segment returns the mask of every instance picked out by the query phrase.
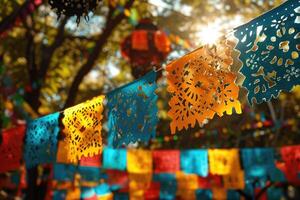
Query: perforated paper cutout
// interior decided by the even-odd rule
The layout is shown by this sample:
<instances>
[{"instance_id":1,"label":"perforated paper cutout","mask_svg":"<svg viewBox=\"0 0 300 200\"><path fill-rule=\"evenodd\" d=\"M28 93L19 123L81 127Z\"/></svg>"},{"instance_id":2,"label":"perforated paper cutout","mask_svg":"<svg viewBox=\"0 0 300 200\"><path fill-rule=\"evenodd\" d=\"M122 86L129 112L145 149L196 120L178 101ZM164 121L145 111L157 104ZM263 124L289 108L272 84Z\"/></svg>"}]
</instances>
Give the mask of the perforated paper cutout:
<instances>
[{"instance_id":1,"label":"perforated paper cutout","mask_svg":"<svg viewBox=\"0 0 300 200\"><path fill-rule=\"evenodd\" d=\"M147 74L143 77L129 84L115 90L107 95L108 121L109 134L108 137L108 146L119 147L124 144L128 144L131 142L141 141L146 142L155 137L157 120L157 111L158 111L156 103L157 99L157 95L155 93L156 87L156 72L152 71Z\"/></svg>"},{"instance_id":2,"label":"perforated paper cutout","mask_svg":"<svg viewBox=\"0 0 300 200\"><path fill-rule=\"evenodd\" d=\"M241 169L240 164L239 157L239 153L238 149L208 149L210 173L211 173L215 175L227 175L233 173L235 173Z\"/></svg>"},{"instance_id":3,"label":"perforated paper cutout","mask_svg":"<svg viewBox=\"0 0 300 200\"><path fill-rule=\"evenodd\" d=\"M20 126L13 128L5 130L3 130L2 135L2 142L0 146L0 162L2 163L0 166L0 172L6 172L11 170L15 170L19 168L21 163L23 150L23 143L25 132L25 126L21 125Z\"/></svg>"},{"instance_id":4,"label":"perforated paper cutout","mask_svg":"<svg viewBox=\"0 0 300 200\"><path fill-rule=\"evenodd\" d=\"M233 107L237 113L241 113L241 106L238 100L239 87L234 82L237 76L228 69L232 62L232 61L229 47L222 43L217 47L209 48L208 46L204 46L193 52L184 56L176 61L168 65L166 69L168 73L167 74L168 91L172 96L169 102L170 109L168 115L172 118L171 127L171 132L175 133L177 128L179 132L182 128L194 127L196 123L202 124L207 119L212 119L216 113L220 116L225 112L231 116Z\"/></svg>"},{"instance_id":5,"label":"perforated paper cutout","mask_svg":"<svg viewBox=\"0 0 300 200\"><path fill-rule=\"evenodd\" d=\"M25 150L24 156L26 163L26 167L30 168L36 165L41 164L51 163L55 161L57 149L57 143L59 130L59 113L55 113L33 120L27 124Z\"/></svg>"},{"instance_id":6,"label":"perforated paper cutout","mask_svg":"<svg viewBox=\"0 0 300 200\"><path fill-rule=\"evenodd\" d=\"M175 173L175 172L180 170L180 151L178 150L158 150L152 152L154 167L154 172L157 173Z\"/></svg>"},{"instance_id":7,"label":"perforated paper cutout","mask_svg":"<svg viewBox=\"0 0 300 200\"><path fill-rule=\"evenodd\" d=\"M239 39L236 49L240 51L240 57L239 57L243 64L243 66L240 71L245 77L243 85L248 91L248 99L251 104L255 99L257 103L261 103L264 101L269 101L273 98L277 98L281 91L290 91L294 85L300 84L300 69L299 64L300 60L299 56L300 46L300 31L299 27L300 21L300 0L291 0L285 2L280 6L272 10L240 27L236 28L235 37Z\"/></svg>"},{"instance_id":8,"label":"perforated paper cutout","mask_svg":"<svg viewBox=\"0 0 300 200\"><path fill-rule=\"evenodd\" d=\"M184 150L180 152L180 166L183 172L184 171L186 173L190 173L199 175L203 177L206 177L208 174L208 154L207 150Z\"/></svg>"},{"instance_id":9,"label":"perforated paper cutout","mask_svg":"<svg viewBox=\"0 0 300 200\"><path fill-rule=\"evenodd\" d=\"M126 169L127 159L127 154L126 149L119 149L105 148L103 152L103 168L108 169L115 169L124 171Z\"/></svg>"},{"instance_id":10,"label":"perforated paper cutout","mask_svg":"<svg viewBox=\"0 0 300 200\"><path fill-rule=\"evenodd\" d=\"M127 152L127 171L130 173L140 174L144 174L151 173L152 171L152 155L151 151L138 149L128 149Z\"/></svg>"},{"instance_id":11,"label":"perforated paper cutout","mask_svg":"<svg viewBox=\"0 0 300 200\"><path fill-rule=\"evenodd\" d=\"M67 154L67 158L72 162L76 162L83 156L92 156L101 153L102 149L102 141L101 132L102 126L101 121L103 117L102 115L103 107L103 102L104 96L100 96L94 98L91 100L77 105L73 107L69 108L64 111L64 116L62 121L65 128L64 128L63 132L65 135L65 148L68 148Z\"/></svg>"}]
</instances>

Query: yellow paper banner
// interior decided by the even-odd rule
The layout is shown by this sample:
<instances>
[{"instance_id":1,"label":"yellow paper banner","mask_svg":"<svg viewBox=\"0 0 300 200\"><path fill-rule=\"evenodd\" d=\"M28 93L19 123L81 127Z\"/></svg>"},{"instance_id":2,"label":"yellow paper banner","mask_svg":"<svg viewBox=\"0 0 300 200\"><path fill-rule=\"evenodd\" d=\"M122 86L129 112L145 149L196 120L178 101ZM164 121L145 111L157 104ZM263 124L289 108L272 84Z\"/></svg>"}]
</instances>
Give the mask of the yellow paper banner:
<instances>
[{"instance_id":1,"label":"yellow paper banner","mask_svg":"<svg viewBox=\"0 0 300 200\"><path fill-rule=\"evenodd\" d=\"M101 122L102 118L103 104L104 96L94 97L92 100L77 105L73 107L69 108L64 111L64 116L62 121L64 126L63 132L65 135L65 148L67 148L67 157L69 161L76 162L83 156L92 156L101 153L102 149L102 142L101 131L102 127Z\"/></svg>"},{"instance_id":2,"label":"yellow paper banner","mask_svg":"<svg viewBox=\"0 0 300 200\"><path fill-rule=\"evenodd\" d=\"M211 173L215 175L226 175L240 171L241 167L240 168L239 154L238 149L208 149L210 173Z\"/></svg>"},{"instance_id":3,"label":"yellow paper banner","mask_svg":"<svg viewBox=\"0 0 300 200\"><path fill-rule=\"evenodd\" d=\"M141 174L145 174L153 172L152 171L152 153L151 151L135 149L128 149L127 154L127 169L129 173Z\"/></svg>"}]
</instances>

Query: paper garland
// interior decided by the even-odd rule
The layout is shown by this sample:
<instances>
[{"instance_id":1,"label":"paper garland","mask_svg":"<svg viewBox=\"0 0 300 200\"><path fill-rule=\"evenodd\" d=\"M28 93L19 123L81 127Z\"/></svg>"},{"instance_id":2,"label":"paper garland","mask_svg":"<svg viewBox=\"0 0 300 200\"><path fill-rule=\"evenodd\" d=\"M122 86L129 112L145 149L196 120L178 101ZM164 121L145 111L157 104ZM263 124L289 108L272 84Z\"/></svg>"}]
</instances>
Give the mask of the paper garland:
<instances>
[{"instance_id":1,"label":"paper garland","mask_svg":"<svg viewBox=\"0 0 300 200\"><path fill-rule=\"evenodd\" d=\"M220 44L220 46L211 48L207 46L203 46L191 53L186 55L167 66L167 74L168 92L170 92L172 96L169 102L170 108L168 115L173 119L170 125L173 135L177 130L187 129L189 126L194 127L197 121L200 124L204 123L206 119L212 119L216 113L220 116L225 112L230 115L232 114L233 107L237 113L241 113L241 105L237 98L238 98L239 87L234 82L236 78L235 74L229 71L229 68L232 62L231 51L226 44Z\"/></svg>"},{"instance_id":2,"label":"paper garland","mask_svg":"<svg viewBox=\"0 0 300 200\"><path fill-rule=\"evenodd\" d=\"M2 133L2 142L0 146L0 160L2 163L0 166L0 173L18 169L20 166L22 158L23 148L23 143L25 132L25 127L24 125L20 125L17 127L5 130Z\"/></svg>"},{"instance_id":3,"label":"paper garland","mask_svg":"<svg viewBox=\"0 0 300 200\"><path fill-rule=\"evenodd\" d=\"M26 167L30 168L39 164L51 163L55 161L56 157L57 147L57 143L59 130L59 123L58 119L59 117L59 113L55 113L37 119L32 121L27 124L26 137L24 157L26 162Z\"/></svg>"},{"instance_id":4,"label":"paper garland","mask_svg":"<svg viewBox=\"0 0 300 200\"><path fill-rule=\"evenodd\" d=\"M206 177L208 174L208 154L207 150L185 150L180 152L180 164L181 168L184 172L189 173L197 174L203 177Z\"/></svg>"},{"instance_id":5,"label":"paper garland","mask_svg":"<svg viewBox=\"0 0 300 200\"><path fill-rule=\"evenodd\" d=\"M144 150L128 149L127 152L127 169L129 173L141 174L145 174L153 172L152 171L152 155L151 151Z\"/></svg>"},{"instance_id":6,"label":"paper garland","mask_svg":"<svg viewBox=\"0 0 300 200\"><path fill-rule=\"evenodd\" d=\"M68 149L67 154L67 158L72 162L76 162L83 156L92 156L101 153L102 149L102 140L101 133L102 125L101 125L103 106L103 102L104 96L99 96L91 100L77 105L73 107L69 108L64 111L64 117L62 120L63 124L65 127L63 131L65 135L65 148Z\"/></svg>"},{"instance_id":7,"label":"paper garland","mask_svg":"<svg viewBox=\"0 0 300 200\"><path fill-rule=\"evenodd\" d=\"M141 141L144 142L149 141L150 138L154 138L156 133L157 115L157 111L158 111L156 103L157 99L157 95L155 93L156 87L156 72L152 71L147 74L143 77L108 94L107 97L108 101L107 105L108 111L108 126L109 130L108 141L108 146L115 147L119 147L123 144L128 144L131 142Z\"/></svg>"},{"instance_id":8,"label":"paper garland","mask_svg":"<svg viewBox=\"0 0 300 200\"><path fill-rule=\"evenodd\" d=\"M239 57L243 64L243 66L240 71L245 77L245 80L242 85L248 89L248 99L251 104L255 99L257 103L261 103L264 101L269 101L273 98L277 98L281 91L290 91L294 85L300 84L300 71L299 64L300 60L299 56L300 46L300 12L299 8L300 4L300 0L288 0L280 6L253 20L248 23L237 28L234 34L239 40L236 49L240 51L240 57Z\"/></svg>"}]
</instances>

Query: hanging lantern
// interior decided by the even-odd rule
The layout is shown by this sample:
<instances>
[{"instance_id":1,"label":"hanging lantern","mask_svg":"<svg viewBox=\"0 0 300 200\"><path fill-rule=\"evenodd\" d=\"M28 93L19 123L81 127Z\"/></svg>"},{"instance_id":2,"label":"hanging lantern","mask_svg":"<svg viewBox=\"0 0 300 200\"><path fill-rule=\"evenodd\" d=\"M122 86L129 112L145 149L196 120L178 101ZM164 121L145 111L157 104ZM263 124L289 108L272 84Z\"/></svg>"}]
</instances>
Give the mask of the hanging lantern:
<instances>
[{"instance_id":1,"label":"hanging lantern","mask_svg":"<svg viewBox=\"0 0 300 200\"><path fill-rule=\"evenodd\" d=\"M121 52L123 57L127 59L131 63L132 69L132 74L136 79L144 75L152 69L152 66L159 65L164 61L171 50L171 45L169 40L167 36L163 31L159 30L157 26L153 24L150 19L144 19L139 22L135 29L129 36L127 36L121 44Z\"/></svg>"},{"instance_id":2,"label":"hanging lantern","mask_svg":"<svg viewBox=\"0 0 300 200\"><path fill-rule=\"evenodd\" d=\"M51 5L52 9L55 9L58 16L58 19L61 15L62 14L68 17L75 16L77 16L76 22L79 23L80 21L80 17L83 16L87 19L88 19L88 14L89 12L94 10L97 6L101 0L49 0L49 4Z\"/></svg>"}]
</instances>

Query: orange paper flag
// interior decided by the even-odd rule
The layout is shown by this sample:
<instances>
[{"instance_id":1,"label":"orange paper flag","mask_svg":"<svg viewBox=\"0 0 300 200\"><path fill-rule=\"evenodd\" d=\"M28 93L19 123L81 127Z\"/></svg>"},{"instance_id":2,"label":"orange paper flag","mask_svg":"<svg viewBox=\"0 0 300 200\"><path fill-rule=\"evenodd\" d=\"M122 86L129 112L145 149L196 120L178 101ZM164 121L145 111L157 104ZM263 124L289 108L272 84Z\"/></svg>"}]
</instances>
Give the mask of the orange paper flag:
<instances>
[{"instance_id":1,"label":"orange paper flag","mask_svg":"<svg viewBox=\"0 0 300 200\"><path fill-rule=\"evenodd\" d=\"M68 149L67 154L67 159L73 162L77 162L82 156L92 156L98 154L102 151L102 142L101 131L102 127L101 122L102 118L103 104L104 96L94 97L91 101L87 101L70 108L66 109L64 112L64 117L62 121L65 128L64 128L63 132L65 135L65 147Z\"/></svg>"},{"instance_id":2,"label":"orange paper flag","mask_svg":"<svg viewBox=\"0 0 300 200\"><path fill-rule=\"evenodd\" d=\"M196 123L202 124L207 119L212 119L216 112L220 117L225 112L231 116L233 107L237 113L241 113L241 106L238 100L239 87L234 82L236 78L235 74L231 72L229 68L232 63L231 52L230 48L225 44L221 44L217 47L211 48L204 46L191 53L186 55L174 62L168 65L166 69L167 73L168 92L170 92L172 96L169 102L170 108L168 115L172 118L171 127L171 132L174 134L178 128L178 131L189 128L189 126L194 127Z\"/></svg>"}]
</instances>

